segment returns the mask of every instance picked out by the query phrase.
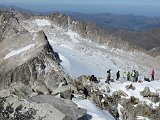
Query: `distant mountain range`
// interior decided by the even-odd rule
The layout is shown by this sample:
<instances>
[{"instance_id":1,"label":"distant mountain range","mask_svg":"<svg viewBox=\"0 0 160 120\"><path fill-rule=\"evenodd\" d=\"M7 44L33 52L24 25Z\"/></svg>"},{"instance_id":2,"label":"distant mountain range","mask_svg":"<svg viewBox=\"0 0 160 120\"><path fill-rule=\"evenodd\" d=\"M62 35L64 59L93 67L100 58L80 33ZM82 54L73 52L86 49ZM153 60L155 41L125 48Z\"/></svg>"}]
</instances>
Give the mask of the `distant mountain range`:
<instances>
[{"instance_id":1,"label":"distant mountain range","mask_svg":"<svg viewBox=\"0 0 160 120\"><path fill-rule=\"evenodd\" d=\"M71 12L65 12L66 14L70 16L74 19L77 20L81 20L87 22L92 22L101 27L107 30L114 31L116 31L120 29L125 29L133 31L144 31L155 28L160 28L160 17L147 17L143 16L127 15L118 15L109 13L97 14L87 14Z\"/></svg>"},{"instance_id":2,"label":"distant mountain range","mask_svg":"<svg viewBox=\"0 0 160 120\"><path fill-rule=\"evenodd\" d=\"M95 14L89 14L74 12L62 11L58 11L59 12L60 12L64 13L72 18L72 19L77 20L83 21L86 22L94 23L98 26L108 31L112 31L111 32L124 29L124 30L137 31L137 32L141 31L145 31L156 28L160 28L160 17L148 17L144 16L126 15L121 15L109 13ZM13 10L13 9L18 11L31 13L31 11L29 10L25 10L25 9L14 6L10 6L0 5L0 9L9 9ZM51 12L44 13L40 12L39 13L40 14L52 14L52 13L57 11L53 11ZM39 12L36 12L34 10L34 13L37 13Z\"/></svg>"},{"instance_id":3,"label":"distant mountain range","mask_svg":"<svg viewBox=\"0 0 160 120\"><path fill-rule=\"evenodd\" d=\"M147 17L143 16L125 15L118 15L109 13L97 14L88 14L69 12L64 12L68 15L71 16L72 19L79 20L89 23L93 23L97 25L98 27L102 28L113 36L124 41L126 41L138 46L147 50L156 51L160 49L156 49L160 47L160 17Z\"/></svg>"}]
</instances>

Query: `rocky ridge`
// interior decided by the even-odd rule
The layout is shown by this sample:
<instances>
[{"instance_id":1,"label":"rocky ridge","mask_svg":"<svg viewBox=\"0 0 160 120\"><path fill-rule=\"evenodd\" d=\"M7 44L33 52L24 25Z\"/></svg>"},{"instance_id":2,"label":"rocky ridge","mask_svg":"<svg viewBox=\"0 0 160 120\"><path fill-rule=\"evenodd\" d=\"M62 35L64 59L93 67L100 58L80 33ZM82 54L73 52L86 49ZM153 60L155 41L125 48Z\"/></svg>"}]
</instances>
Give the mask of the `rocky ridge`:
<instances>
[{"instance_id":1,"label":"rocky ridge","mask_svg":"<svg viewBox=\"0 0 160 120\"><path fill-rule=\"evenodd\" d=\"M103 45L111 46L110 47L122 49L131 51L138 50L145 51L144 49L139 47L140 46L136 46L133 44L128 42L124 42L121 38L118 38L114 36L108 32L100 28L99 28L94 24L79 21L75 21L73 20L68 16L64 14L60 13L56 13L54 14L49 16L51 20L55 22L56 24L64 29L70 29L76 32L84 38L86 38L92 40L94 40L92 41L100 44Z\"/></svg>"}]
</instances>

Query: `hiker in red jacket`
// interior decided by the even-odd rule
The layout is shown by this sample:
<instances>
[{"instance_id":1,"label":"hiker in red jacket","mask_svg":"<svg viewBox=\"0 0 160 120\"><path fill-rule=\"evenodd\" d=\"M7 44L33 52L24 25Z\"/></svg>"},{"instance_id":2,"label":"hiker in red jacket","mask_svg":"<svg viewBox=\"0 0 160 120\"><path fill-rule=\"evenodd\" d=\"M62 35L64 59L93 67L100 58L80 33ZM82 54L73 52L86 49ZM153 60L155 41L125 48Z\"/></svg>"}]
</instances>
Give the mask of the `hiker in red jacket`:
<instances>
[{"instance_id":1,"label":"hiker in red jacket","mask_svg":"<svg viewBox=\"0 0 160 120\"><path fill-rule=\"evenodd\" d=\"M151 80L154 80L155 72L153 68L151 76Z\"/></svg>"}]
</instances>

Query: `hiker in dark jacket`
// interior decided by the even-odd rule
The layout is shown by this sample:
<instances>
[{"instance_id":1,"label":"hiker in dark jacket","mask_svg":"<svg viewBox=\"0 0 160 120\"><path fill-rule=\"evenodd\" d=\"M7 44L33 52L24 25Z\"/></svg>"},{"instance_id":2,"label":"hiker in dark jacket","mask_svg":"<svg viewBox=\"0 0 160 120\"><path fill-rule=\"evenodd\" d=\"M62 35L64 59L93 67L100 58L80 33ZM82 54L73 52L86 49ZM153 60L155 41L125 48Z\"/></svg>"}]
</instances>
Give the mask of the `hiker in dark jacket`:
<instances>
[{"instance_id":1,"label":"hiker in dark jacket","mask_svg":"<svg viewBox=\"0 0 160 120\"><path fill-rule=\"evenodd\" d=\"M119 70L116 74L116 78L117 76L116 80L119 80L120 76L120 72Z\"/></svg>"},{"instance_id":2,"label":"hiker in dark jacket","mask_svg":"<svg viewBox=\"0 0 160 120\"><path fill-rule=\"evenodd\" d=\"M111 79L111 70L110 68L107 72L107 80L105 82L109 84L111 84L109 82Z\"/></svg>"},{"instance_id":3,"label":"hiker in dark jacket","mask_svg":"<svg viewBox=\"0 0 160 120\"><path fill-rule=\"evenodd\" d=\"M86 99L88 96L88 91L86 87L84 87L83 92L83 93L85 96Z\"/></svg>"},{"instance_id":4,"label":"hiker in dark jacket","mask_svg":"<svg viewBox=\"0 0 160 120\"><path fill-rule=\"evenodd\" d=\"M137 71L136 70L135 75L136 82L138 82L139 72Z\"/></svg>"},{"instance_id":5,"label":"hiker in dark jacket","mask_svg":"<svg viewBox=\"0 0 160 120\"><path fill-rule=\"evenodd\" d=\"M70 100L73 100L71 99L76 98L74 95L74 91L73 89L70 95Z\"/></svg>"}]
</instances>

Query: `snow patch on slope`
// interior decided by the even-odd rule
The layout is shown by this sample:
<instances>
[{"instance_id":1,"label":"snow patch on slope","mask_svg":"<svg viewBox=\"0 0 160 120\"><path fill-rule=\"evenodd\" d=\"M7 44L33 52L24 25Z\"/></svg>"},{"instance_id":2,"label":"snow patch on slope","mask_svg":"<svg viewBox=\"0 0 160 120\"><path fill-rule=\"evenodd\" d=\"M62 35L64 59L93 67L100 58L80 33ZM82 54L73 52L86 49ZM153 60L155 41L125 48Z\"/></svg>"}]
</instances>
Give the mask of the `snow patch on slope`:
<instances>
[{"instance_id":1,"label":"snow patch on slope","mask_svg":"<svg viewBox=\"0 0 160 120\"><path fill-rule=\"evenodd\" d=\"M137 119L140 120L151 120L147 118L142 116L137 116Z\"/></svg>"},{"instance_id":2,"label":"snow patch on slope","mask_svg":"<svg viewBox=\"0 0 160 120\"><path fill-rule=\"evenodd\" d=\"M52 24L48 21L50 20L40 19L36 19L35 22L36 22L38 26L50 26Z\"/></svg>"},{"instance_id":3,"label":"snow patch on slope","mask_svg":"<svg viewBox=\"0 0 160 120\"><path fill-rule=\"evenodd\" d=\"M6 59L7 59L13 56L21 53L30 49L35 46L35 44L31 44L23 48L16 50L13 51L8 54L3 58Z\"/></svg>"},{"instance_id":4,"label":"snow patch on slope","mask_svg":"<svg viewBox=\"0 0 160 120\"><path fill-rule=\"evenodd\" d=\"M77 33L70 30L68 30L65 34L69 36L71 38L72 42L76 43L80 43L80 41L78 39L78 34Z\"/></svg>"},{"instance_id":5,"label":"snow patch on slope","mask_svg":"<svg viewBox=\"0 0 160 120\"><path fill-rule=\"evenodd\" d=\"M87 110L87 114L90 115L90 118L87 119L92 120L115 120L110 113L106 111L107 112L105 112L101 110L93 103L89 100L87 99L83 99L83 100L76 98L73 99L73 100L78 106L79 107L83 108Z\"/></svg>"}]
</instances>

